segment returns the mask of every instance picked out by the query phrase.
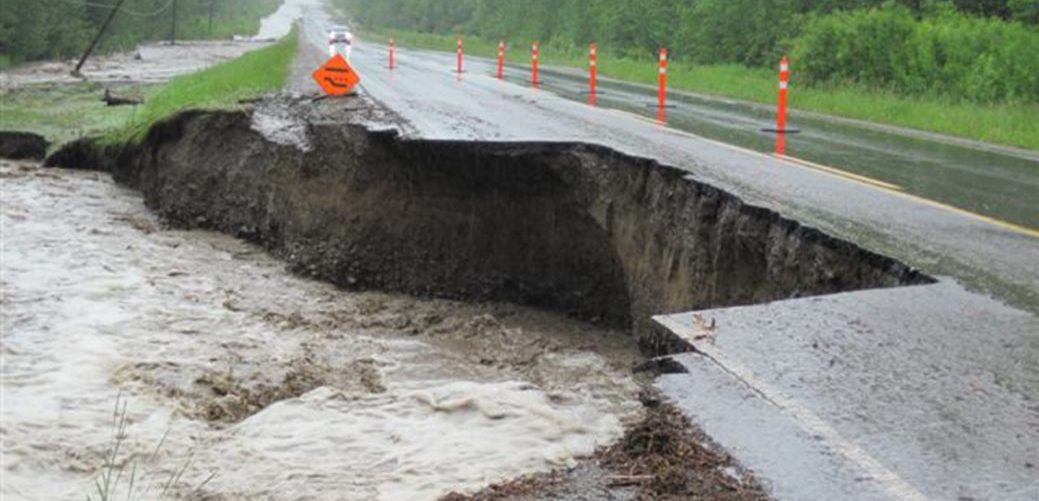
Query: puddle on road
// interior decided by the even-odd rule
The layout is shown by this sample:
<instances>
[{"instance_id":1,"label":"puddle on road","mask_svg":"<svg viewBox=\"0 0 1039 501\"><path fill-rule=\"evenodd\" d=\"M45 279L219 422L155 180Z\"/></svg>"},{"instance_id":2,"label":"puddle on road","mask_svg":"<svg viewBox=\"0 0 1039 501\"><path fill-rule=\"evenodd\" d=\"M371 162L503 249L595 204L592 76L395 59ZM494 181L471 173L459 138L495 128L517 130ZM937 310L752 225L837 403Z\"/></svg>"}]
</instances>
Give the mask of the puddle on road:
<instances>
[{"instance_id":1,"label":"puddle on road","mask_svg":"<svg viewBox=\"0 0 1039 501\"><path fill-rule=\"evenodd\" d=\"M138 488L164 483L176 470L188 465L175 493L182 498L432 499L453 489L474 489L494 481L564 465L621 436L622 424L639 413L630 366L641 357L628 336L538 311L507 305L478 306L376 293L344 293L329 285L296 277L259 248L216 233L165 231L133 191L116 186L105 174L41 169L35 165L2 162L2 250L0 301L2 320L2 498L7 499L83 499L112 439L113 407L120 392L127 405L128 428L120 459L134 458Z\"/></svg>"}]
</instances>

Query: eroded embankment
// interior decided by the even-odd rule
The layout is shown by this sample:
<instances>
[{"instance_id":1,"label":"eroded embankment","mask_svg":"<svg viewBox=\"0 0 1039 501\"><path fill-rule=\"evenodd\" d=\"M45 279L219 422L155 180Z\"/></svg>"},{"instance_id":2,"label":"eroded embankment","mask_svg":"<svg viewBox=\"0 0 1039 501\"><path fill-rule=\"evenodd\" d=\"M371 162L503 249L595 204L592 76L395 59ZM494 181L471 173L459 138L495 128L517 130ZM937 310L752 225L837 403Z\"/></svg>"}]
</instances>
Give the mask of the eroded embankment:
<instances>
[{"instance_id":1,"label":"eroded embankment","mask_svg":"<svg viewBox=\"0 0 1039 501\"><path fill-rule=\"evenodd\" d=\"M229 112L187 112L154 126L141 145L124 150L107 162L117 180L142 190L147 204L176 226L213 228L263 243L303 273L353 289L375 289L457 299L506 301L564 312L581 319L632 328L646 349L660 352L649 319L654 314L759 302L869 288L925 283L931 279L896 261L826 235L692 179L687 172L597 146L549 143L488 143L406 140L391 132L374 132L353 124L309 125L310 149L274 143L253 129L249 112Z\"/></svg>"}]
</instances>

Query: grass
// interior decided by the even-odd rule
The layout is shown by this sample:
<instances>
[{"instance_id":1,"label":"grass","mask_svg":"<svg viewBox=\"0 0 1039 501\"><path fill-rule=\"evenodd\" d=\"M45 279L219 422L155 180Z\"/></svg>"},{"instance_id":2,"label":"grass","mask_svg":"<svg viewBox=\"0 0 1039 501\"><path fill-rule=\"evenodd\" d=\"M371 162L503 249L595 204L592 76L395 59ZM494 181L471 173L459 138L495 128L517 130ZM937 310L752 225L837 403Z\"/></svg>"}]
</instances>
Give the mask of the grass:
<instances>
[{"instance_id":1,"label":"grass","mask_svg":"<svg viewBox=\"0 0 1039 501\"><path fill-rule=\"evenodd\" d=\"M792 108L889 125L893 125L1039 151L1039 104L984 104L956 102L936 98L903 96L851 85L831 88L801 87L797 85L795 68L789 102ZM669 85L675 89L771 105L775 102L778 82L777 72L767 69L730 65L693 65L674 61L669 67ZM658 67L655 60L615 56L599 50L599 75L632 82L655 85L658 77ZM391 33L399 46L455 52L456 36L404 31ZM576 68L587 68L586 49L542 44L539 55L542 64ZM465 54L493 58L497 55L498 41L465 36ZM530 47L525 44L507 49L507 61L530 64ZM390 32L376 30L368 32L367 37L389 39Z\"/></svg>"},{"instance_id":2,"label":"grass","mask_svg":"<svg viewBox=\"0 0 1039 501\"><path fill-rule=\"evenodd\" d=\"M78 82L67 84L36 84L10 90L0 97L0 130L19 130L41 134L53 143L58 144L86 136L96 136L131 122L138 111L136 106L108 107L101 99L105 85L89 82ZM120 87L117 91L120 95L128 95L149 99L157 90L157 85Z\"/></svg>"},{"instance_id":3,"label":"grass","mask_svg":"<svg viewBox=\"0 0 1039 501\"><path fill-rule=\"evenodd\" d=\"M240 101L283 89L289 76L290 67L298 45L297 33L295 28L290 34L272 46L248 53L238 58L195 73L174 78L153 95L133 118L124 125L111 131L103 139L110 143L141 139L149 127L160 120L187 108L204 109L225 109L240 106Z\"/></svg>"},{"instance_id":4,"label":"grass","mask_svg":"<svg viewBox=\"0 0 1039 501\"><path fill-rule=\"evenodd\" d=\"M125 451L129 438L127 431L129 425L128 404L119 393L116 399L112 420L112 435L108 446L101 458L102 463L97 472L90 490L86 497L87 501L112 501L118 500L136 501L148 499L169 499L177 489L182 491L187 487L182 485L185 473L192 464L191 456L166 476L165 480L146 470L147 466L155 463L171 430L166 431L151 454L141 458L130 452ZM215 471L195 487L189 490L193 497L198 497L206 485L216 477Z\"/></svg>"},{"instance_id":5,"label":"grass","mask_svg":"<svg viewBox=\"0 0 1039 501\"><path fill-rule=\"evenodd\" d=\"M101 99L105 86L99 83L81 82L66 84L37 84L9 90L0 97L0 130L15 130L39 133L56 145L81 137L101 136L106 144L140 139L152 124L179 111L189 108L231 108L239 106L239 101L282 89L287 81L298 38L294 31L284 39L269 47L247 53L241 57L192 74L177 77L164 85L124 86L114 90L119 94L144 98L146 104L139 106L108 107Z\"/></svg>"}]
</instances>

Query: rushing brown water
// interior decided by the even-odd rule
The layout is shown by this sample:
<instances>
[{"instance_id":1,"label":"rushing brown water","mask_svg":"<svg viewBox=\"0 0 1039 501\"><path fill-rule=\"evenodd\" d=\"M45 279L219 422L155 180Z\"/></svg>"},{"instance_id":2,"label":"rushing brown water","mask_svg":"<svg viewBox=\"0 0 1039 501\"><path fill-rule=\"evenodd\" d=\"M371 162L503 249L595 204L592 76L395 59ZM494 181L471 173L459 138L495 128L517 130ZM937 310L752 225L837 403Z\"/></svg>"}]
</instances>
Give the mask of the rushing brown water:
<instances>
[{"instance_id":1,"label":"rushing brown water","mask_svg":"<svg viewBox=\"0 0 1039 501\"><path fill-rule=\"evenodd\" d=\"M143 206L137 193L116 186L104 174L42 169L34 164L0 163L0 208L0 305L2 325L2 491L3 499L82 499L90 493L113 441L113 410L117 400L125 404L127 424L115 463L128 466L115 491L125 498L134 467L134 492L155 496L178 470L185 469L168 492L180 498L253 499L432 499L451 490L470 490L497 480L565 465L620 436L623 422L639 413L630 367L640 356L626 336L548 314L508 305L477 306L375 293L349 293L286 273L284 265L252 245L215 233L167 231Z\"/></svg>"}]
</instances>

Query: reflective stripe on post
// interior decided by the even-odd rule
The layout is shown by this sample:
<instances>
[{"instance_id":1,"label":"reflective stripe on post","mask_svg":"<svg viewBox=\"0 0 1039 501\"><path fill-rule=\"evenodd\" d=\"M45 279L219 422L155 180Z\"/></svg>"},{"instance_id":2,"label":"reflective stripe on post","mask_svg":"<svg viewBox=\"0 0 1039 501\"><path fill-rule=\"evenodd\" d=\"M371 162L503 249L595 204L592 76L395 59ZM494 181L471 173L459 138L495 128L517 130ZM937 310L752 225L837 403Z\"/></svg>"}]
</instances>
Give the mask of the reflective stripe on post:
<instances>
[{"instance_id":1,"label":"reflective stripe on post","mask_svg":"<svg viewBox=\"0 0 1039 501\"><path fill-rule=\"evenodd\" d=\"M499 43L498 52L497 73L497 77L499 80L503 79L504 70L504 66L505 46L504 39Z\"/></svg>"},{"instance_id":2,"label":"reflective stripe on post","mask_svg":"<svg viewBox=\"0 0 1039 501\"><path fill-rule=\"evenodd\" d=\"M667 49L663 48L660 51L659 89L658 96L658 106L663 109L666 105L667 81L667 67L668 63L667 58Z\"/></svg>"},{"instance_id":3,"label":"reflective stripe on post","mask_svg":"<svg viewBox=\"0 0 1039 501\"><path fill-rule=\"evenodd\" d=\"M532 83L533 87L538 87L538 78L539 50L538 43L534 42L532 46Z\"/></svg>"}]
</instances>

